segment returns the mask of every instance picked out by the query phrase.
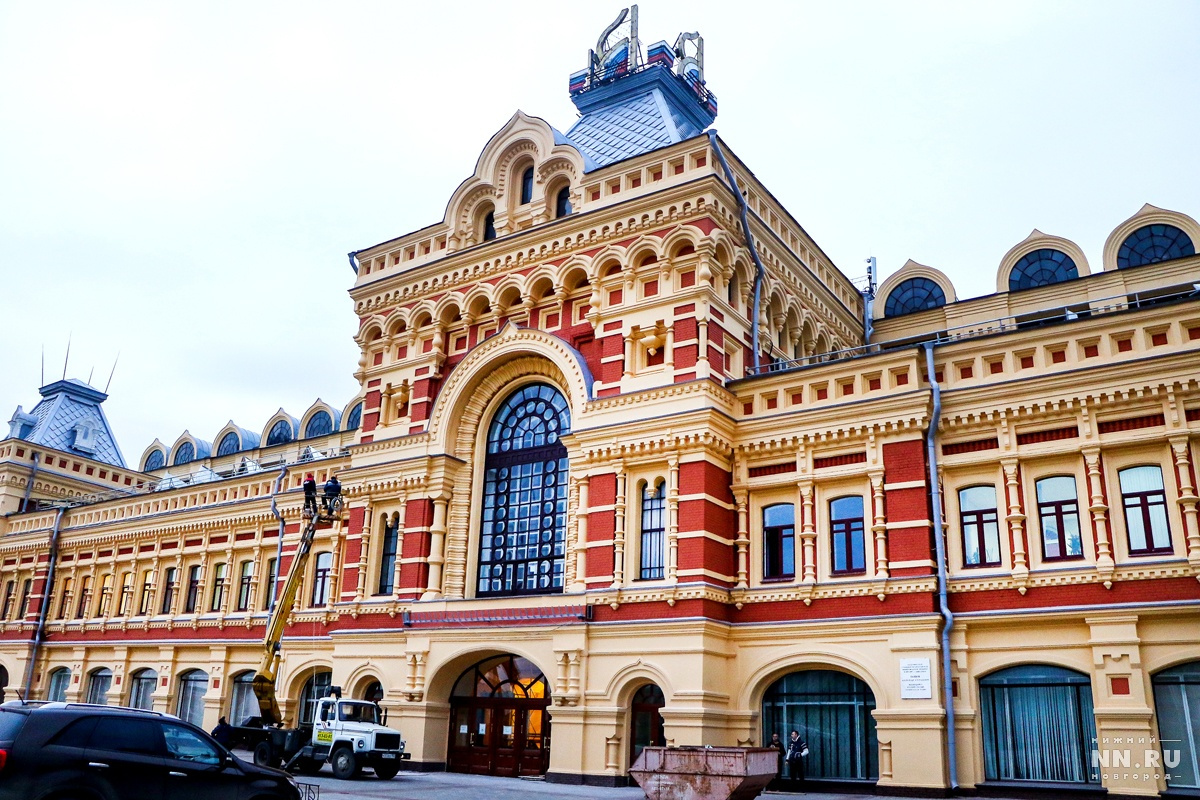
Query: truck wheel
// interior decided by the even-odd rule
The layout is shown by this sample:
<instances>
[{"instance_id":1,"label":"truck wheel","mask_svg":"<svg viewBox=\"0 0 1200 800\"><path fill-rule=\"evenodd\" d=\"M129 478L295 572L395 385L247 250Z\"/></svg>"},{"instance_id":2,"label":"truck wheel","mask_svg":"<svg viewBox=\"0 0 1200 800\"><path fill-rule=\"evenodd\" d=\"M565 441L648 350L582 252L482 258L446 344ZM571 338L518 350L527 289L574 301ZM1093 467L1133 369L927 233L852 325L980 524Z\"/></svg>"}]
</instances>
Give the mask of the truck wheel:
<instances>
[{"instance_id":1,"label":"truck wheel","mask_svg":"<svg viewBox=\"0 0 1200 800\"><path fill-rule=\"evenodd\" d=\"M330 759L334 776L340 779L350 779L356 777L359 771L359 764L353 752L347 747L340 747L334 751Z\"/></svg>"},{"instance_id":2,"label":"truck wheel","mask_svg":"<svg viewBox=\"0 0 1200 800\"><path fill-rule=\"evenodd\" d=\"M383 780L390 780L395 777L399 770L399 763L380 763L375 766L374 771L377 777Z\"/></svg>"},{"instance_id":3,"label":"truck wheel","mask_svg":"<svg viewBox=\"0 0 1200 800\"><path fill-rule=\"evenodd\" d=\"M255 765L263 767L277 767L278 765L274 756L272 747L269 741L261 741L255 747L253 753L253 758Z\"/></svg>"}]
</instances>

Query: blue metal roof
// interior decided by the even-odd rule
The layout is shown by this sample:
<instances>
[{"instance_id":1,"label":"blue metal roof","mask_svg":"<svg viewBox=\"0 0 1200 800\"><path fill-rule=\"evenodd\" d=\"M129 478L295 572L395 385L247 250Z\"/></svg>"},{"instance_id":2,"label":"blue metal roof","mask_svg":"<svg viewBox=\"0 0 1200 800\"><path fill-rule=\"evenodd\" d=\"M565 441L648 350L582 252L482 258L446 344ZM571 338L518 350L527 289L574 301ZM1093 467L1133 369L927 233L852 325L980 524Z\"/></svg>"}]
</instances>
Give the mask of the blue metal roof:
<instances>
[{"instance_id":1,"label":"blue metal roof","mask_svg":"<svg viewBox=\"0 0 1200 800\"><path fill-rule=\"evenodd\" d=\"M65 452L74 453L93 460L122 467L126 466L123 457L101 405L108 395L77 379L65 379L42 387L39 391L43 399L27 414L19 405L10 423L9 438L16 438Z\"/></svg>"},{"instance_id":2,"label":"blue metal roof","mask_svg":"<svg viewBox=\"0 0 1200 800\"><path fill-rule=\"evenodd\" d=\"M571 98L583 115L567 132L566 139L576 146L592 164L586 165L589 171L691 138L701 133L715 119L715 112L704 105L686 81L661 65L652 64L585 91L574 94Z\"/></svg>"}]
</instances>

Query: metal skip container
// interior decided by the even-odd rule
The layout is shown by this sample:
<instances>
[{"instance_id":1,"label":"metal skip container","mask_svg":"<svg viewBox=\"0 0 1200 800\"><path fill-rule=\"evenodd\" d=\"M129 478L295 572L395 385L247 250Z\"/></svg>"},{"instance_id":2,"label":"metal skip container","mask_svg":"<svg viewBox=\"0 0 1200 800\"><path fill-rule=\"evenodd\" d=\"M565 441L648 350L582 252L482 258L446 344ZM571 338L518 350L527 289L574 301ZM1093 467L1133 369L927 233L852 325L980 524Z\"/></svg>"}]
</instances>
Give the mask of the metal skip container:
<instances>
[{"instance_id":1,"label":"metal skip container","mask_svg":"<svg viewBox=\"0 0 1200 800\"><path fill-rule=\"evenodd\" d=\"M749 800L758 796L776 776L779 751L764 748L719 747L646 747L630 769L630 774L643 790L648 800Z\"/></svg>"}]
</instances>

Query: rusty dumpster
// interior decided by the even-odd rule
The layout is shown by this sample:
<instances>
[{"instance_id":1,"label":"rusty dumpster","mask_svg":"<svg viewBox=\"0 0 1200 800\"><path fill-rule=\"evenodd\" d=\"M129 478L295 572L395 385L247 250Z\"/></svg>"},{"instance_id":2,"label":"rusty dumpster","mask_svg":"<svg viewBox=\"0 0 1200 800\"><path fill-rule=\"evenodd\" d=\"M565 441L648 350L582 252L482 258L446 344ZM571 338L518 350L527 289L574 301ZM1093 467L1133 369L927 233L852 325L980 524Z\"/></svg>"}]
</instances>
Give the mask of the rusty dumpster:
<instances>
[{"instance_id":1,"label":"rusty dumpster","mask_svg":"<svg viewBox=\"0 0 1200 800\"><path fill-rule=\"evenodd\" d=\"M776 776L778 751L765 748L718 747L646 747L630 769L630 774L643 790L648 800L749 800L758 796Z\"/></svg>"}]
</instances>

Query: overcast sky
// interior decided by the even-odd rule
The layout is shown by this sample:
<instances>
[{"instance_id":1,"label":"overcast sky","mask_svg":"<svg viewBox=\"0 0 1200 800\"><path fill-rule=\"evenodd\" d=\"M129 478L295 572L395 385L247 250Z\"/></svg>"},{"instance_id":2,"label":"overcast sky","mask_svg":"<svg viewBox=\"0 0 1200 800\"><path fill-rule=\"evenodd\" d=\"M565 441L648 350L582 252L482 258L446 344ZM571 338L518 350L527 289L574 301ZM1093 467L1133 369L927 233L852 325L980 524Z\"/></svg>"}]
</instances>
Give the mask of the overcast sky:
<instances>
[{"instance_id":1,"label":"overcast sky","mask_svg":"<svg viewBox=\"0 0 1200 800\"><path fill-rule=\"evenodd\" d=\"M209 441L228 418L257 431L280 405L298 417L318 396L340 407L354 395L357 354L347 253L438 221L451 191L469 174L484 143L519 108L565 131L576 117L566 82L620 5L553 2L319 3L0 2L0 357L0 414L36 404L43 345L48 380L61 376L68 332L74 333L68 374L103 388L118 350L121 357L105 408L131 466L155 436L170 445L185 428ZM643 44L697 29L705 38L706 78L721 102L715 127L848 276L859 277L873 254L884 277L911 258L947 272L962 297L991 292L1002 254L1035 228L1077 241L1097 271L1107 233L1146 202L1200 216L1200 2L791 3L644 0L639 8Z\"/></svg>"}]
</instances>

